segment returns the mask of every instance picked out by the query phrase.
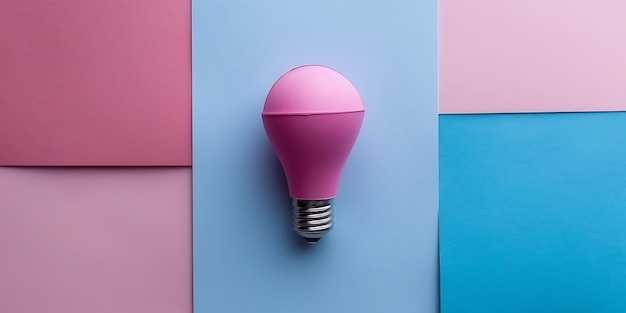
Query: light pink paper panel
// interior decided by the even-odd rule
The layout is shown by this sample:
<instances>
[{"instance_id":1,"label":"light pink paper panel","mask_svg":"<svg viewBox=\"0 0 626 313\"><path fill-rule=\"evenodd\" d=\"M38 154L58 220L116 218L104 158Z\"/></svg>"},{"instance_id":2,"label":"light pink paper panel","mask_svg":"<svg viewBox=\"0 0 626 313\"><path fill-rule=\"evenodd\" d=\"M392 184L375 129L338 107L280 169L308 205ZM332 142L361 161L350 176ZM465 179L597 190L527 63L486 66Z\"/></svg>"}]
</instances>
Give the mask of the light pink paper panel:
<instances>
[{"instance_id":1,"label":"light pink paper panel","mask_svg":"<svg viewBox=\"0 0 626 313\"><path fill-rule=\"evenodd\" d=\"M0 8L0 165L191 165L191 119L190 0L1 0Z\"/></svg>"},{"instance_id":2,"label":"light pink paper panel","mask_svg":"<svg viewBox=\"0 0 626 313\"><path fill-rule=\"evenodd\" d=\"M22 168L0 167L0 312L15 313L47 312L80 313L149 313L192 313L191 168L172 168Z\"/></svg>"},{"instance_id":3,"label":"light pink paper panel","mask_svg":"<svg viewBox=\"0 0 626 313\"><path fill-rule=\"evenodd\" d=\"M563 112L588 111L626 111L626 0L536 0L514 1L490 0L440 0L440 113Z\"/></svg>"}]
</instances>

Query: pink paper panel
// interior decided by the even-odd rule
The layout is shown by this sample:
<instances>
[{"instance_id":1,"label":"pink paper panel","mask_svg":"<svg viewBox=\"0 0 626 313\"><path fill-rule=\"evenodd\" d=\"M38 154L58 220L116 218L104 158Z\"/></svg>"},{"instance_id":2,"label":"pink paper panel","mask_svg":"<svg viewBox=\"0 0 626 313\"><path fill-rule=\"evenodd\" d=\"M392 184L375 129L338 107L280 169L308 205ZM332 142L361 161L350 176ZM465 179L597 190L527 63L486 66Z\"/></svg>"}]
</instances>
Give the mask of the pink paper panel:
<instances>
[{"instance_id":1,"label":"pink paper panel","mask_svg":"<svg viewBox=\"0 0 626 313\"><path fill-rule=\"evenodd\" d=\"M191 168L38 168L0 167L0 312L23 313L37 312L66 313L145 313L192 313Z\"/></svg>"},{"instance_id":2,"label":"pink paper panel","mask_svg":"<svg viewBox=\"0 0 626 313\"><path fill-rule=\"evenodd\" d=\"M440 0L440 113L563 112L588 111L626 111L626 0L536 0L514 1L490 0Z\"/></svg>"},{"instance_id":3,"label":"pink paper panel","mask_svg":"<svg viewBox=\"0 0 626 313\"><path fill-rule=\"evenodd\" d=\"M191 113L190 0L1 0L0 8L0 165L191 165Z\"/></svg>"}]
</instances>

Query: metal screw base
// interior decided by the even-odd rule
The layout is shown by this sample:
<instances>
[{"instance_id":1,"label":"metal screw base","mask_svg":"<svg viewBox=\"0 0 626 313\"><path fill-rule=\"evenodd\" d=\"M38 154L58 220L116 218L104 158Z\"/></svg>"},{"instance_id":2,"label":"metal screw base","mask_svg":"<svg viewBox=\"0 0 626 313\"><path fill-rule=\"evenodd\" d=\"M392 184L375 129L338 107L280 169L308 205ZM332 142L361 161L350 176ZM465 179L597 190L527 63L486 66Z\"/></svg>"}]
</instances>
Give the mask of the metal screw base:
<instances>
[{"instance_id":1,"label":"metal screw base","mask_svg":"<svg viewBox=\"0 0 626 313\"><path fill-rule=\"evenodd\" d=\"M314 200L293 199L294 212L294 228L296 232L311 244L315 244L327 233L331 230L333 225L332 204L332 199Z\"/></svg>"}]
</instances>

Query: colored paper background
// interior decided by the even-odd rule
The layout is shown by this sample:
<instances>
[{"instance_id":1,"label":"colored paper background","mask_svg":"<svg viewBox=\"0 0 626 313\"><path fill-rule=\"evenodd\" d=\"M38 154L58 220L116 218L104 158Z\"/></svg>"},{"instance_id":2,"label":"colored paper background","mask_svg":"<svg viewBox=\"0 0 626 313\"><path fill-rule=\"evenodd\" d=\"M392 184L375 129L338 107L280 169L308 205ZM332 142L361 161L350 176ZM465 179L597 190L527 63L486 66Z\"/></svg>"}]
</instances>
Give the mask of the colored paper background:
<instances>
[{"instance_id":1,"label":"colored paper background","mask_svg":"<svg viewBox=\"0 0 626 313\"><path fill-rule=\"evenodd\" d=\"M110 168L104 169L82 168L30 168L0 167L0 284L0 312L20 313L43 312L83 313L192 312L191 220L191 168Z\"/></svg>"},{"instance_id":2,"label":"colored paper background","mask_svg":"<svg viewBox=\"0 0 626 313\"><path fill-rule=\"evenodd\" d=\"M191 119L190 0L166 0L96 0L92 1L72 0L55 1L43 0L2 0L0 4L0 87L0 165L39 165L96 166L105 165L191 165Z\"/></svg>"},{"instance_id":3,"label":"colored paper background","mask_svg":"<svg viewBox=\"0 0 626 313\"><path fill-rule=\"evenodd\" d=\"M622 0L537 0L515 1L483 0L440 0L440 113L564 112L589 111L626 111L626 17L626 2Z\"/></svg>"},{"instance_id":4,"label":"colored paper background","mask_svg":"<svg viewBox=\"0 0 626 313\"><path fill-rule=\"evenodd\" d=\"M197 1L193 3L193 66L194 306L196 312L438 312L437 189L437 2L431 1L283 1ZM335 68L351 80L360 92L367 110L362 130L346 166L335 203L335 228L315 246L309 246L292 231L291 204L283 172L264 132L261 115L265 98L273 83L286 71L303 64L321 64Z\"/></svg>"},{"instance_id":5,"label":"colored paper background","mask_svg":"<svg viewBox=\"0 0 626 313\"><path fill-rule=\"evenodd\" d=\"M626 157L626 113L603 113L440 115L440 217L441 313L560 312L590 312L605 313L626 311L626 223Z\"/></svg>"}]
</instances>

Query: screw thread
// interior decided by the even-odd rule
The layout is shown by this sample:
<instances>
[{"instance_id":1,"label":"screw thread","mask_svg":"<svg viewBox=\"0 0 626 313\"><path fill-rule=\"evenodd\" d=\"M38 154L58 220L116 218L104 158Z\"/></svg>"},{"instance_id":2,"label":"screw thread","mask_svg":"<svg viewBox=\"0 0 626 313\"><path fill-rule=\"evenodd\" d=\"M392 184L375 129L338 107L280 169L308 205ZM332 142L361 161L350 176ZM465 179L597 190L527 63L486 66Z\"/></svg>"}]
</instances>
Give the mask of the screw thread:
<instances>
[{"instance_id":1,"label":"screw thread","mask_svg":"<svg viewBox=\"0 0 626 313\"><path fill-rule=\"evenodd\" d=\"M314 244L333 228L333 220L332 199L314 200L310 200L294 199L293 203L294 209L294 228L296 232L310 243Z\"/></svg>"}]
</instances>

